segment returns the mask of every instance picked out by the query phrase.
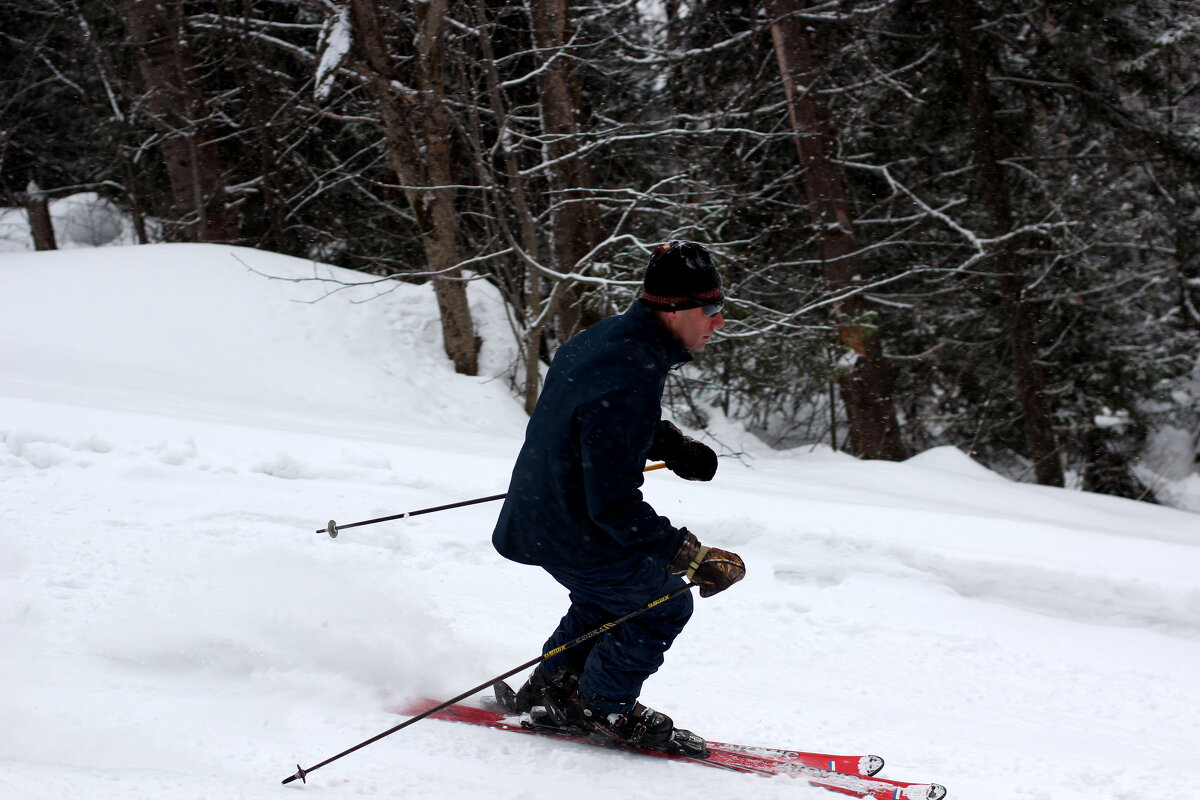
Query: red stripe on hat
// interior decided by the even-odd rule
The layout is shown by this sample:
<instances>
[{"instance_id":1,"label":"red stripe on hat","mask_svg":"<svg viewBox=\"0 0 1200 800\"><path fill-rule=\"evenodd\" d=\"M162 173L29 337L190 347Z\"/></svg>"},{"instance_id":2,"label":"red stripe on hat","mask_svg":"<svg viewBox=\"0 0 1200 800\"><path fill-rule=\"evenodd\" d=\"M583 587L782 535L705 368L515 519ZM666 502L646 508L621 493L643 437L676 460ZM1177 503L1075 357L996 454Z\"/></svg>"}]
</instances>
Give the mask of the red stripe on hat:
<instances>
[{"instance_id":1,"label":"red stripe on hat","mask_svg":"<svg viewBox=\"0 0 1200 800\"><path fill-rule=\"evenodd\" d=\"M646 299L653 303L668 304L673 304L687 302L698 302L706 300L713 300L721 298L723 295L722 287L718 287L696 295L678 296L669 296L652 294L647 292L643 289L642 295Z\"/></svg>"}]
</instances>

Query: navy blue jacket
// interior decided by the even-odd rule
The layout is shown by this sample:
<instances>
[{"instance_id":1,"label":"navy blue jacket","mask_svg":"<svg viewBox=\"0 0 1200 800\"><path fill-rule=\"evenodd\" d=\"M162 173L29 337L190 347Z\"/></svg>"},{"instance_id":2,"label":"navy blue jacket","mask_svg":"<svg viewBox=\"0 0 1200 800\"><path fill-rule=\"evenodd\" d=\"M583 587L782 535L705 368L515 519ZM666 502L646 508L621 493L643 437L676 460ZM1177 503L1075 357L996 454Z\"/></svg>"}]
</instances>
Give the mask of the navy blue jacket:
<instances>
[{"instance_id":1,"label":"navy blue jacket","mask_svg":"<svg viewBox=\"0 0 1200 800\"><path fill-rule=\"evenodd\" d=\"M514 468L507 496L491 540L500 555L518 562L567 569L594 567L640 552L666 565L681 546L684 534L656 512L642 497L643 468L661 420L661 400L669 369L691 359L687 352L649 310L636 301L624 314L610 317L574 337L556 353L526 432L525 441Z\"/></svg>"}]
</instances>

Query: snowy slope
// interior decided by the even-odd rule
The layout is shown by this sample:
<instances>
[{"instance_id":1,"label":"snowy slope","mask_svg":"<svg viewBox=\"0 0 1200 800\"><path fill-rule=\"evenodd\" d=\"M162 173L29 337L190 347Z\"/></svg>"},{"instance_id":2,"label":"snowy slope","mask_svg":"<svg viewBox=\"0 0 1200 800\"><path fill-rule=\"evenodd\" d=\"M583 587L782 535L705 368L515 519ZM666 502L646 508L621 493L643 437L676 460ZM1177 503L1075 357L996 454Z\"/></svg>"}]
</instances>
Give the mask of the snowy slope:
<instances>
[{"instance_id":1,"label":"snowy slope","mask_svg":"<svg viewBox=\"0 0 1200 800\"><path fill-rule=\"evenodd\" d=\"M332 516L341 523L503 492L526 419L499 376L510 357L500 305L482 284L472 284L472 302L487 346L481 378L456 376L443 356L434 300L428 288L364 286L337 291L325 280L365 277L272 254L217 246L156 245L0 255L0 764L0 798L415 798L668 797L701 791L711 797L833 797L786 779L764 780L428 720L282 788L279 781L399 722L387 707L415 695L450 696L533 657L565 606L565 594L538 570L502 561L488 543L497 503L345 531L336 541L315 532ZM704 602L642 698L703 735L722 740L884 755L887 777L941 782L963 800L1185 797L1200 781L1200 516L1128 501L1008 482L946 448L901 463L861 462L824 450L773 454L728 425L718 435L730 453L713 484L687 484L662 471L647 477L646 494L658 509L708 542L737 550L749 564L745 582Z\"/></svg>"}]
</instances>

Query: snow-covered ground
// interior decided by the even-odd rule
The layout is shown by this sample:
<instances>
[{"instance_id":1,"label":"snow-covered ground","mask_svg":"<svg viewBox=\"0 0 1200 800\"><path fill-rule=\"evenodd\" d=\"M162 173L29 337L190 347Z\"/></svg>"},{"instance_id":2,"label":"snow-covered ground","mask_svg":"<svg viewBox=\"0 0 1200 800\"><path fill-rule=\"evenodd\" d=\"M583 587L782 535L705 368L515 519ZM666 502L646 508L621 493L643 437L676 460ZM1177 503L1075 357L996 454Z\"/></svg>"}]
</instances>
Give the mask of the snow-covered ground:
<instances>
[{"instance_id":1,"label":"snow-covered ground","mask_svg":"<svg viewBox=\"0 0 1200 800\"><path fill-rule=\"evenodd\" d=\"M89 248L110 245L131 245L137 242L132 220L111 201L95 192L83 192L49 200L48 207L57 247L61 249ZM24 207L0 207L0 252L19 252L33 250L33 244L28 212ZM152 221L147 224L153 230L158 226Z\"/></svg>"},{"instance_id":2,"label":"snow-covered ground","mask_svg":"<svg viewBox=\"0 0 1200 800\"><path fill-rule=\"evenodd\" d=\"M833 797L789 779L769 780L434 721L421 722L284 787L281 780L398 723L388 708L412 696L448 697L532 658L565 607L565 593L537 569L505 562L489 547L496 503L344 531L336 540L315 532L332 517L342 523L504 492L526 419L499 376L512 356L498 300L472 283L473 306L486 344L482 377L456 376L441 352L435 303L428 287L365 286L327 294L332 284L271 278L363 278L269 253L200 244L0 254L0 799L246 798L492 798ZM943 782L954 800L1190 798L1200 773L1200 516L1180 510L1006 481L948 448L903 463L860 462L828 450L772 453L729 424L714 432L727 456L712 484L686 483L663 471L647 475L645 492L656 508L709 543L737 550L749 565L744 583L704 601L642 698L702 735L726 741L884 755L888 778Z\"/></svg>"}]
</instances>

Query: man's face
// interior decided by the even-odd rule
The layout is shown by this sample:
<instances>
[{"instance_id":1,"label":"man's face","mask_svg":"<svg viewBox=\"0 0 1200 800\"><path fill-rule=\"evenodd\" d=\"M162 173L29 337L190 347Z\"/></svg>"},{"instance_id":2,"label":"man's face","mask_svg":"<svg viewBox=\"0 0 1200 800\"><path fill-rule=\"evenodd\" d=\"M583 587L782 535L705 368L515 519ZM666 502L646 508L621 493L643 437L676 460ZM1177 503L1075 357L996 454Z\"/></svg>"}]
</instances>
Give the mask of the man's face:
<instances>
[{"instance_id":1,"label":"man's face","mask_svg":"<svg viewBox=\"0 0 1200 800\"><path fill-rule=\"evenodd\" d=\"M693 351L703 350L707 342L718 328L723 327L725 323L721 311L710 317L700 307L671 312L664 312L665 321L668 328L686 349Z\"/></svg>"}]
</instances>

